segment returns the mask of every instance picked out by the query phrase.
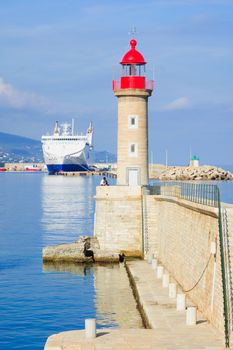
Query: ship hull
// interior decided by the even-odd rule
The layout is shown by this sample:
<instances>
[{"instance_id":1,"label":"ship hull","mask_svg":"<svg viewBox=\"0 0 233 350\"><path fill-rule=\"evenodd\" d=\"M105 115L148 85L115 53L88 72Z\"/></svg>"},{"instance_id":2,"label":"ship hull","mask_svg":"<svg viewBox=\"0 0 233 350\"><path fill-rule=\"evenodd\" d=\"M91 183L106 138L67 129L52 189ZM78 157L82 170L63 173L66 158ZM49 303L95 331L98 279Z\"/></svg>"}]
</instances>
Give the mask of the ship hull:
<instances>
[{"instance_id":1,"label":"ship hull","mask_svg":"<svg viewBox=\"0 0 233 350\"><path fill-rule=\"evenodd\" d=\"M89 169L87 164L47 164L48 173L53 174L60 172L77 172L88 171Z\"/></svg>"}]
</instances>

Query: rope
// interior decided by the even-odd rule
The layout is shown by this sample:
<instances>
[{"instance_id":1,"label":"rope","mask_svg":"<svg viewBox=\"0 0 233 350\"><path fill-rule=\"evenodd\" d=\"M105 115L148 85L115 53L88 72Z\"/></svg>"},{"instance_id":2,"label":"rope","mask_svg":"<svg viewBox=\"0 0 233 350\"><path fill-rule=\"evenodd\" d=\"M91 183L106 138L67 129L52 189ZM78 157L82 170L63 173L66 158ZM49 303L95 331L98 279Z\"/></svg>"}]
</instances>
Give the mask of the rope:
<instances>
[{"instance_id":1,"label":"rope","mask_svg":"<svg viewBox=\"0 0 233 350\"><path fill-rule=\"evenodd\" d=\"M209 258L205 267L200 276L198 280L194 285L193 287L187 290L184 290L185 293L186 291L186 293L191 291L198 285L202 278L209 264L212 254L209 256Z\"/></svg>"}]
</instances>

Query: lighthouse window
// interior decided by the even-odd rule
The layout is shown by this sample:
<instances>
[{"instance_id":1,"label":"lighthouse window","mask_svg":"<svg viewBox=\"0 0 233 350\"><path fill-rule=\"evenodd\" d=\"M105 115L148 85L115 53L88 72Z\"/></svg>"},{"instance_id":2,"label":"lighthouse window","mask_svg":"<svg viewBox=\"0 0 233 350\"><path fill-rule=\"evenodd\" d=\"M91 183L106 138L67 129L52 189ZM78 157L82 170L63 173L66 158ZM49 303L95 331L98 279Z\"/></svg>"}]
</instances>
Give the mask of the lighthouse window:
<instances>
[{"instance_id":1,"label":"lighthouse window","mask_svg":"<svg viewBox=\"0 0 233 350\"><path fill-rule=\"evenodd\" d=\"M137 150L137 145L136 143L132 143L130 144L129 145L129 156L132 157L137 157L138 149Z\"/></svg>"},{"instance_id":2,"label":"lighthouse window","mask_svg":"<svg viewBox=\"0 0 233 350\"><path fill-rule=\"evenodd\" d=\"M131 128L138 128L138 116L136 115L129 115L128 118L128 127Z\"/></svg>"}]
</instances>

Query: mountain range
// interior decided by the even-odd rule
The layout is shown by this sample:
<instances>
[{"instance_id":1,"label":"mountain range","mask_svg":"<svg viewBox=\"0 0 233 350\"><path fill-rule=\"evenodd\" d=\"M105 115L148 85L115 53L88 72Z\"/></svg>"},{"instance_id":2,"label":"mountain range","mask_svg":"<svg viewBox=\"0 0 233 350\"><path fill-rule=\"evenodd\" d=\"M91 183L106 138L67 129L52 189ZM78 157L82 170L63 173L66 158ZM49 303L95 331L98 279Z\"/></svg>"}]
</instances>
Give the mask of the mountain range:
<instances>
[{"instance_id":1,"label":"mountain range","mask_svg":"<svg viewBox=\"0 0 233 350\"><path fill-rule=\"evenodd\" d=\"M21 161L26 162L43 162L43 157L41 143L39 140L35 140L30 138L19 136L17 135L0 132L0 162L17 162ZM116 155L106 151L94 151L94 162L105 163L112 163L116 162Z\"/></svg>"}]
</instances>

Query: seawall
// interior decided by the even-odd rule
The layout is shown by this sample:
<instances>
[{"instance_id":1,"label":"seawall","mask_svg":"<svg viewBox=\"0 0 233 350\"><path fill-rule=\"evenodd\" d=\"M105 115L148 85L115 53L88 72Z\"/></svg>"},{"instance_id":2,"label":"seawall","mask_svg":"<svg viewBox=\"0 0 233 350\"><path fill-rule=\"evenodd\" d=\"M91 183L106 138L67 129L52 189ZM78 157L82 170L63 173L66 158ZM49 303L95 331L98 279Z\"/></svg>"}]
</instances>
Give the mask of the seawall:
<instances>
[{"instance_id":1,"label":"seawall","mask_svg":"<svg viewBox=\"0 0 233 350\"><path fill-rule=\"evenodd\" d=\"M216 193L203 193L208 197L205 204L195 203L191 197L199 196L199 187L193 187L193 192L188 201L180 197L181 191L178 186L173 187L173 193L170 197L166 192L167 187L161 187L158 195L151 195L139 187L121 186L114 186L105 188L97 187L96 204L95 232L101 248L122 251L127 255L145 257L151 254L155 254L160 262L176 282L209 321L220 331L224 334L227 326L230 330L232 323L231 312L232 308L231 301L232 288L231 283L231 276L233 236L233 206L222 203L221 215L219 219L219 208L212 205L211 199ZM220 220L223 214L224 218L221 227L225 232L220 232ZM220 237L225 240L222 242L224 253L220 250ZM201 185L207 192L213 187Z\"/></svg>"},{"instance_id":2,"label":"seawall","mask_svg":"<svg viewBox=\"0 0 233 350\"><path fill-rule=\"evenodd\" d=\"M147 196L148 220L148 237L147 246L149 251L156 251L159 260L174 278L191 299L205 315L210 322L223 332L224 330L222 273L219 239L218 214L218 209L179 199L167 198L163 196ZM216 246L216 255L210 253L213 246ZM198 281L205 269L204 275L198 283Z\"/></svg>"}]
</instances>

